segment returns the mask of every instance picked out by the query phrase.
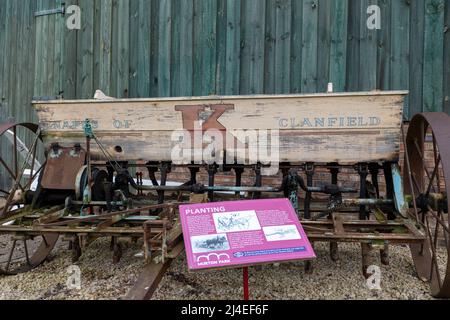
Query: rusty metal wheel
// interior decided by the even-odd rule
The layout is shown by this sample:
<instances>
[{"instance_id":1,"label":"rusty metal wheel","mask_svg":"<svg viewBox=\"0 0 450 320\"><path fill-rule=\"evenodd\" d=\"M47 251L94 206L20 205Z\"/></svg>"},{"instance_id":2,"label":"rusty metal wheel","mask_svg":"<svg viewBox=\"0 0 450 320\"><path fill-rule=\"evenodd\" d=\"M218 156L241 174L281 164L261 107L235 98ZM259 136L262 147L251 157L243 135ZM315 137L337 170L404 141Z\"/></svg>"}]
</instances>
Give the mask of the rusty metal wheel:
<instances>
[{"instance_id":1,"label":"rusty metal wheel","mask_svg":"<svg viewBox=\"0 0 450 320\"><path fill-rule=\"evenodd\" d=\"M411 245L411 251L419 278L430 282L432 296L440 298L450 298L450 271L449 210L449 199L448 188L450 188L450 117L444 113L423 113L415 116L410 123L405 145L404 185L405 193L412 196L414 209L409 210L417 219L428 239L423 244Z\"/></svg>"},{"instance_id":2,"label":"rusty metal wheel","mask_svg":"<svg viewBox=\"0 0 450 320\"><path fill-rule=\"evenodd\" d=\"M59 236L58 234L47 234L45 235L40 235L32 238L27 236L0 236L0 274L7 275L13 275L29 271L43 263L57 243Z\"/></svg>"},{"instance_id":3,"label":"rusty metal wheel","mask_svg":"<svg viewBox=\"0 0 450 320\"><path fill-rule=\"evenodd\" d=\"M38 125L30 123L9 123L0 125L0 144L7 152L0 154L0 173L2 178L0 182L0 219L5 218L8 212L14 209L14 207L21 204L25 191L29 189L43 167L38 163L38 158L44 149L40 137Z\"/></svg>"},{"instance_id":4,"label":"rusty metal wheel","mask_svg":"<svg viewBox=\"0 0 450 320\"><path fill-rule=\"evenodd\" d=\"M7 123L0 125L0 145L8 151L0 154L0 200L0 223L14 223L14 216L22 212L25 192L31 188L33 182L44 166L39 164L38 158L44 150L41 139L38 125L30 123ZM0 274L15 274L28 271L40 265L47 257L55 245L59 237L57 234L47 234L34 237L23 235L0 235Z\"/></svg>"}]
</instances>

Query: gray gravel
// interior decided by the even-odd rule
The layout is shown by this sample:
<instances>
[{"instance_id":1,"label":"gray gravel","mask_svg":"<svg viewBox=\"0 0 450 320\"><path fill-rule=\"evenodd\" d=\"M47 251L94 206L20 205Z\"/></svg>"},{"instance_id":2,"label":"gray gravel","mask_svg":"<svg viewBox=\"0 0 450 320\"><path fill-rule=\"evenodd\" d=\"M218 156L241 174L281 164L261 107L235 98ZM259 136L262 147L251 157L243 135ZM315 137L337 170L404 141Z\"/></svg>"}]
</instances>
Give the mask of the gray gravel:
<instances>
[{"instance_id":1,"label":"gray gravel","mask_svg":"<svg viewBox=\"0 0 450 320\"><path fill-rule=\"evenodd\" d=\"M431 299L428 284L422 282L416 276L408 247L391 247L391 266L380 266L379 259L375 260L381 269L381 290L369 290L361 273L361 263L360 246L356 244L340 244L340 263L332 262L328 253L328 244L315 244L315 250L318 257L314 262L314 274L305 274L303 262L285 263L277 266L272 264L249 269L251 298L258 299ZM132 286L144 264L143 259L135 256L141 249L141 244L125 243L124 255L119 264L113 264L108 239L97 241L86 250L77 264L81 269L82 277L81 290L67 288L66 282L69 275L67 268L72 265L70 252L61 247L52 254L49 261L29 273L9 277L0 276L0 299L117 299L125 295ZM180 300L209 299L242 299L242 273L240 269L192 273L188 271L185 257L183 253L175 260L163 279L154 296L155 299L176 299Z\"/></svg>"}]
</instances>

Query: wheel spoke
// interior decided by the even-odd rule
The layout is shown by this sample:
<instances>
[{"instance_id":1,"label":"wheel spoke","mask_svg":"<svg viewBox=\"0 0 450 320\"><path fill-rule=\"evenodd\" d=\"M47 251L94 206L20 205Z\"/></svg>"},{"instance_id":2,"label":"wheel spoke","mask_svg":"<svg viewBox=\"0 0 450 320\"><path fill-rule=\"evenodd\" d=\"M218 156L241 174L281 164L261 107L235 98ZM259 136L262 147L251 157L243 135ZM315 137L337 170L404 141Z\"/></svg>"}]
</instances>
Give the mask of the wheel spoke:
<instances>
[{"instance_id":1,"label":"wheel spoke","mask_svg":"<svg viewBox=\"0 0 450 320\"><path fill-rule=\"evenodd\" d=\"M430 211L429 211L440 225L442 226L447 233L449 233L449 229L448 227L442 219L437 215L436 214L429 205L428 207Z\"/></svg>"},{"instance_id":2,"label":"wheel spoke","mask_svg":"<svg viewBox=\"0 0 450 320\"><path fill-rule=\"evenodd\" d=\"M12 258L16 245L17 241L15 238L13 241L12 247L10 251L6 267L5 271L8 273L9 271Z\"/></svg>"},{"instance_id":3,"label":"wheel spoke","mask_svg":"<svg viewBox=\"0 0 450 320\"><path fill-rule=\"evenodd\" d=\"M433 137L433 150L436 167L440 167L437 165L441 162L441 158L440 153L438 158L437 154L438 155L437 147L436 138L433 131L432 135ZM440 176L439 170L438 168L436 175L437 184L438 192L441 193Z\"/></svg>"},{"instance_id":4,"label":"wheel spoke","mask_svg":"<svg viewBox=\"0 0 450 320\"><path fill-rule=\"evenodd\" d=\"M46 247L49 247L49 244L45 236L46 235L42 235L43 242L45 243Z\"/></svg>"},{"instance_id":5,"label":"wheel spoke","mask_svg":"<svg viewBox=\"0 0 450 320\"><path fill-rule=\"evenodd\" d=\"M32 150L36 148L39 138L40 132L38 129L38 131L32 145L31 150L29 149L27 154L22 165L21 170L20 176L17 177L16 182L22 178L28 162L32 153Z\"/></svg>"},{"instance_id":6,"label":"wheel spoke","mask_svg":"<svg viewBox=\"0 0 450 320\"><path fill-rule=\"evenodd\" d=\"M5 216L11 206L14 204L13 201L12 202L14 196L15 190L12 190L12 191L8 196L6 200L6 202L3 208L3 210L1 214L0 213L0 218Z\"/></svg>"},{"instance_id":7,"label":"wheel spoke","mask_svg":"<svg viewBox=\"0 0 450 320\"><path fill-rule=\"evenodd\" d=\"M435 164L435 167L433 171L431 179L430 179L426 194L427 196L430 194L431 188L433 184L435 177L438 183L438 191L440 194L440 186L438 174L440 161L440 154ZM434 190L434 185L433 188Z\"/></svg>"},{"instance_id":8,"label":"wheel spoke","mask_svg":"<svg viewBox=\"0 0 450 320\"><path fill-rule=\"evenodd\" d=\"M10 242L12 246L8 247L9 253L8 260L6 259L0 262L0 274L14 274L23 273L33 269L43 263L55 246L59 237L57 234L49 234L33 237L26 234L25 233L24 238L11 238ZM23 248L19 243L23 242ZM2 268L6 265L6 269Z\"/></svg>"},{"instance_id":9,"label":"wheel spoke","mask_svg":"<svg viewBox=\"0 0 450 320\"><path fill-rule=\"evenodd\" d=\"M431 177L427 168L426 165L423 155L423 154L417 141L417 139L414 139L414 144L416 148L416 150L421 160L423 169L426 175L431 182ZM432 186L434 193L435 191L434 186Z\"/></svg>"},{"instance_id":10,"label":"wheel spoke","mask_svg":"<svg viewBox=\"0 0 450 320\"><path fill-rule=\"evenodd\" d=\"M38 143L36 143L32 151L32 160L30 169L30 173L29 182L31 186L32 180L34 169L35 164L36 160L37 144Z\"/></svg>"},{"instance_id":11,"label":"wheel spoke","mask_svg":"<svg viewBox=\"0 0 450 320\"><path fill-rule=\"evenodd\" d=\"M16 178L16 176L12 170L6 163L2 158L0 155L0 162L5 168L8 172L14 181Z\"/></svg>"},{"instance_id":12,"label":"wheel spoke","mask_svg":"<svg viewBox=\"0 0 450 320\"><path fill-rule=\"evenodd\" d=\"M438 242L439 228L440 222L439 224L438 219L436 219L434 231L434 238L433 240L434 248L438 248Z\"/></svg>"},{"instance_id":13,"label":"wheel spoke","mask_svg":"<svg viewBox=\"0 0 450 320\"><path fill-rule=\"evenodd\" d=\"M430 246L432 253L432 264L430 272L430 279L433 279L433 268L434 266L438 282L439 288L443 287L442 286L442 281L440 276L439 267L438 263L437 258L436 248L432 242L431 243L432 235L430 229L429 221L427 215L426 220L426 222L427 230L430 242Z\"/></svg>"},{"instance_id":14,"label":"wheel spoke","mask_svg":"<svg viewBox=\"0 0 450 320\"><path fill-rule=\"evenodd\" d=\"M28 266L31 266L31 263L29 257L27 242L26 238L25 237L23 241L24 245L24 248L26 259Z\"/></svg>"},{"instance_id":15,"label":"wheel spoke","mask_svg":"<svg viewBox=\"0 0 450 320\"><path fill-rule=\"evenodd\" d=\"M447 224L444 219L444 214L442 210L439 210L438 216L440 217L440 221L442 222L441 226L442 225L444 230L443 231L444 239L446 247L450 250L449 242L448 238L449 238L448 236L450 232L449 231L449 227L448 222L447 220Z\"/></svg>"},{"instance_id":16,"label":"wheel spoke","mask_svg":"<svg viewBox=\"0 0 450 320\"><path fill-rule=\"evenodd\" d=\"M37 177L44 167L45 165L45 161L44 164L35 172L33 176L30 176L30 178L26 185L25 186L26 189L30 187L31 187L32 183L36 177Z\"/></svg>"},{"instance_id":17,"label":"wheel spoke","mask_svg":"<svg viewBox=\"0 0 450 320\"><path fill-rule=\"evenodd\" d=\"M9 196L8 197L6 204L0 217L6 215L7 212L10 206L16 191L19 186L23 191L23 187L20 184L20 180L22 179L24 171L29 160L31 154L29 149L27 155L25 158L23 164L21 168L20 175L16 173L16 178L13 187ZM38 131L34 134L36 135L32 145L33 150L36 146L39 139L40 131L38 128ZM13 131L16 132L16 130Z\"/></svg>"},{"instance_id":18,"label":"wheel spoke","mask_svg":"<svg viewBox=\"0 0 450 320\"><path fill-rule=\"evenodd\" d=\"M15 177L19 176L18 175L18 169L19 171L18 165L17 148L17 128L15 125L13 128L13 138L14 136L13 145L13 149L14 147L13 154L14 167Z\"/></svg>"},{"instance_id":19,"label":"wheel spoke","mask_svg":"<svg viewBox=\"0 0 450 320\"><path fill-rule=\"evenodd\" d=\"M422 188L420 188L415 176L414 172L411 176L412 178L413 184L416 189L419 195L420 194L421 194L423 190L420 189Z\"/></svg>"},{"instance_id":20,"label":"wheel spoke","mask_svg":"<svg viewBox=\"0 0 450 320\"><path fill-rule=\"evenodd\" d=\"M411 193L412 193L413 199L416 199L416 196L414 190L413 183L409 153L408 146L404 130L404 129L403 121L400 126L401 132L402 140L405 150L404 150L406 166L409 185ZM417 205L415 200L411 202L413 202L414 213L416 221L418 222L419 220L418 210Z\"/></svg>"},{"instance_id":21,"label":"wheel spoke","mask_svg":"<svg viewBox=\"0 0 450 320\"><path fill-rule=\"evenodd\" d=\"M8 172L14 181L18 180L17 179L17 175L15 174L14 173L12 169L8 166L4 160L0 157L0 162L5 168ZM20 191L25 191L25 189L19 182L18 187L22 190Z\"/></svg>"}]
</instances>

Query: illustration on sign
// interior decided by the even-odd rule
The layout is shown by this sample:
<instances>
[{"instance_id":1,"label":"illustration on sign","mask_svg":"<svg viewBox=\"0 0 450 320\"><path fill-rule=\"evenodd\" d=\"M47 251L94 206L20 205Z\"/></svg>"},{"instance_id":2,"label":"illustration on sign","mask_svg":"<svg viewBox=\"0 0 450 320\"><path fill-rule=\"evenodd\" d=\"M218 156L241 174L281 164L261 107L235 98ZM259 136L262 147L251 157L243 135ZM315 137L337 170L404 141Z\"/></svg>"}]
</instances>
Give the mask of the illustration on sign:
<instances>
[{"instance_id":1,"label":"illustration on sign","mask_svg":"<svg viewBox=\"0 0 450 320\"><path fill-rule=\"evenodd\" d=\"M191 237L192 242L192 248L194 253L198 253L216 251L229 250L229 244L227 239L226 234L215 234L213 235L199 236L195 236Z\"/></svg>"},{"instance_id":2,"label":"illustration on sign","mask_svg":"<svg viewBox=\"0 0 450 320\"><path fill-rule=\"evenodd\" d=\"M230 232L243 231L260 230L261 228L255 211L239 211L241 212L217 213L213 214L213 217L216 229L219 232Z\"/></svg>"},{"instance_id":3,"label":"illustration on sign","mask_svg":"<svg viewBox=\"0 0 450 320\"><path fill-rule=\"evenodd\" d=\"M301 237L295 225L290 225L286 226L282 226L268 227L263 228L265 236L267 240L267 241L271 241L290 240L301 239Z\"/></svg>"},{"instance_id":4,"label":"illustration on sign","mask_svg":"<svg viewBox=\"0 0 450 320\"><path fill-rule=\"evenodd\" d=\"M270 262L311 259L316 257L314 252L291 204L287 199L271 199L269 200L254 200L188 205L180 206L180 213L186 250L188 259L188 265L190 270L224 267L242 266Z\"/></svg>"}]
</instances>

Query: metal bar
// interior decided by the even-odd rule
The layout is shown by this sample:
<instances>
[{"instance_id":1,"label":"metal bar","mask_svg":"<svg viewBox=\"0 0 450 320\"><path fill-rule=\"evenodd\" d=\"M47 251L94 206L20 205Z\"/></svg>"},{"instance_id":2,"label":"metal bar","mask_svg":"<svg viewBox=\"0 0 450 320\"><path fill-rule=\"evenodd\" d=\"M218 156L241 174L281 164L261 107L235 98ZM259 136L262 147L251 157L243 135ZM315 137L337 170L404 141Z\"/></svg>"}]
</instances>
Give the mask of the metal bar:
<instances>
[{"instance_id":1,"label":"metal bar","mask_svg":"<svg viewBox=\"0 0 450 320\"><path fill-rule=\"evenodd\" d=\"M343 199L342 202L343 206L367 206L386 205L393 205L394 201L390 199Z\"/></svg>"},{"instance_id":2,"label":"metal bar","mask_svg":"<svg viewBox=\"0 0 450 320\"><path fill-rule=\"evenodd\" d=\"M340 233L344 231L344 228L342 222L342 218L335 213L332 213L327 217L332 219L333 223L334 230L336 233ZM334 261L338 261L339 259L339 251L338 242L334 241L330 241L330 258ZM338 175L341 169L337 168L331 168L329 169L328 169L331 175L331 184L337 186L338 184ZM329 165L334 166L335 166L339 164L334 163Z\"/></svg>"},{"instance_id":3,"label":"metal bar","mask_svg":"<svg viewBox=\"0 0 450 320\"><path fill-rule=\"evenodd\" d=\"M389 199L354 199L350 198L348 199L343 199L341 204L345 207L348 207L364 205L372 206L379 205L392 205L394 204L393 200ZM77 205L106 206L108 202L104 201L92 201L86 204L81 201L71 201L71 204ZM235 191L237 187L212 187L213 191ZM249 192L252 190L257 189L254 187L239 187L238 190L241 191L245 191ZM127 205L120 201L115 202L111 202L112 205L116 205L120 206ZM269 192L267 188L261 187L263 188L257 188L259 191L263 190L263 192ZM211 189L211 187L205 187L207 189Z\"/></svg>"},{"instance_id":4,"label":"metal bar","mask_svg":"<svg viewBox=\"0 0 450 320\"><path fill-rule=\"evenodd\" d=\"M363 163L358 165L358 173L360 177L360 198L365 198L366 196L366 181L368 173L368 168L367 164ZM360 204L360 219L363 220L368 218L366 210L366 206L364 204Z\"/></svg>"},{"instance_id":5,"label":"metal bar","mask_svg":"<svg viewBox=\"0 0 450 320\"><path fill-rule=\"evenodd\" d=\"M159 220L161 219L157 216L130 216L125 218L122 220L129 221L142 221L155 220ZM83 219L86 217L80 216L81 217L77 217L71 216L73 217L69 217L65 216L67 217L62 217L61 219L75 220ZM104 220L108 219L102 216L104 215L96 215L90 217L95 217L99 220Z\"/></svg>"},{"instance_id":6,"label":"metal bar","mask_svg":"<svg viewBox=\"0 0 450 320\"><path fill-rule=\"evenodd\" d=\"M209 201L213 202L214 200L214 191L216 191L210 188L214 188L215 179L215 175L217 172L217 168L215 164L213 164L208 166L208 197Z\"/></svg>"},{"instance_id":7,"label":"metal bar","mask_svg":"<svg viewBox=\"0 0 450 320\"><path fill-rule=\"evenodd\" d=\"M166 162L165 162L161 164L160 172L161 180L160 184L163 188L166 184L167 180L167 175L170 170L170 164ZM158 203L160 204L164 203L164 200L165 194L163 190L158 192Z\"/></svg>"},{"instance_id":8,"label":"metal bar","mask_svg":"<svg viewBox=\"0 0 450 320\"><path fill-rule=\"evenodd\" d=\"M34 16L37 17L45 16L54 14L58 14L65 15L65 7L63 3L62 6L60 8L50 9L39 11L34 13Z\"/></svg>"},{"instance_id":9,"label":"metal bar","mask_svg":"<svg viewBox=\"0 0 450 320\"><path fill-rule=\"evenodd\" d=\"M354 168L354 165L348 164L331 165L323 164L313 164L317 168L331 169L334 168L347 168L349 169ZM175 164L171 163L171 166L173 169L178 168L207 168L209 164ZM223 164L228 168L232 169L237 168L249 169L253 169L255 165L247 164L248 165L242 164ZM300 170L304 170L305 166L304 164L294 164L290 165L280 165L279 168L282 169L292 169L294 168ZM92 164L98 167L107 166L104 161L92 161ZM127 165L130 167L148 167L148 164L136 163ZM266 165L262 164L261 167L264 168L268 168L272 165Z\"/></svg>"},{"instance_id":10,"label":"metal bar","mask_svg":"<svg viewBox=\"0 0 450 320\"><path fill-rule=\"evenodd\" d=\"M148 206L121 211L104 214L102 216L103 218L112 217L119 215L128 215L139 212L144 211L174 207L179 205L179 203L167 203L165 204L160 204ZM72 223L78 223L83 222L94 221L98 218L95 216L88 216L75 220L77 221L68 221L58 222L44 225L42 225L46 227L53 226L57 226L64 225Z\"/></svg>"},{"instance_id":11,"label":"metal bar","mask_svg":"<svg viewBox=\"0 0 450 320\"><path fill-rule=\"evenodd\" d=\"M361 242L384 241L388 241L391 243L403 244L406 243L422 243L425 239L425 237L421 238L411 235L382 234L360 233L354 232L356 233L347 233L342 235L330 234L322 234L308 233L308 238L312 241L328 241L333 240L343 242Z\"/></svg>"},{"instance_id":12,"label":"metal bar","mask_svg":"<svg viewBox=\"0 0 450 320\"><path fill-rule=\"evenodd\" d=\"M310 211L310 207L312 196L311 192L309 188L312 188L313 184L314 166L315 165L311 163L307 163L305 167L306 174L307 178L307 186L308 190L306 193L304 205L304 218L306 219L310 219L311 217Z\"/></svg>"},{"instance_id":13,"label":"metal bar","mask_svg":"<svg viewBox=\"0 0 450 320\"><path fill-rule=\"evenodd\" d=\"M124 235L142 235L143 233L142 227L128 228L110 227L97 231L90 227L76 227L78 228L70 227L31 227L9 226L0 226L0 234L17 233L32 235L42 235L43 233L50 234L57 234L74 233L87 234ZM155 229L155 233L163 231L161 229Z\"/></svg>"},{"instance_id":14,"label":"metal bar","mask_svg":"<svg viewBox=\"0 0 450 320\"><path fill-rule=\"evenodd\" d=\"M261 187L262 185L262 179L261 168L261 164L259 163L255 166L254 171L256 176L255 179L255 187ZM252 196L253 199L258 199L261 197L261 193L259 192L254 192Z\"/></svg>"},{"instance_id":15,"label":"metal bar","mask_svg":"<svg viewBox=\"0 0 450 320\"><path fill-rule=\"evenodd\" d=\"M79 205L90 206L88 205L95 206L104 206L108 205L108 202L106 201L91 201L87 203L85 203L82 201L72 201L69 203L75 205ZM122 201L111 201L110 204L114 206L114 205L119 206L124 206L127 204Z\"/></svg>"},{"instance_id":16,"label":"metal bar","mask_svg":"<svg viewBox=\"0 0 450 320\"><path fill-rule=\"evenodd\" d=\"M405 222L396 222L392 220L388 220L385 222L381 223L375 220L343 220L342 222L344 226L367 227L401 227L405 227L409 223ZM305 220L301 222L303 226L312 225L319 225L317 226L324 225L333 226L333 222L331 220L327 219L325 220L321 220L315 221L309 220L307 221Z\"/></svg>"},{"instance_id":17,"label":"metal bar","mask_svg":"<svg viewBox=\"0 0 450 320\"><path fill-rule=\"evenodd\" d=\"M242 185L242 175L244 171L244 168L240 168L236 167L235 169L234 167L235 175L235 186L237 187L241 187ZM240 192L236 191L235 193L236 197L240 197Z\"/></svg>"}]
</instances>

